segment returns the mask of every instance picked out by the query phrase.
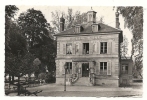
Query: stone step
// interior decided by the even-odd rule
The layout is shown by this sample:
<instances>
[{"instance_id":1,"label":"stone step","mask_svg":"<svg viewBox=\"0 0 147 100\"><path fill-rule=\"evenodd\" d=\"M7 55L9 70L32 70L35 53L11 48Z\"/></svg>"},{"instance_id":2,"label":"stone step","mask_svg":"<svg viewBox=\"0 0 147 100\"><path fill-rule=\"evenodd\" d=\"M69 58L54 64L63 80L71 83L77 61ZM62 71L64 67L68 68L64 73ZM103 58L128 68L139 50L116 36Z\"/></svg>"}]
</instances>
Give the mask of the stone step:
<instances>
[{"instance_id":1,"label":"stone step","mask_svg":"<svg viewBox=\"0 0 147 100\"><path fill-rule=\"evenodd\" d=\"M78 79L77 82L76 82L72 85L78 85L87 86L91 86L91 84L89 78L90 77L82 77Z\"/></svg>"}]
</instances>

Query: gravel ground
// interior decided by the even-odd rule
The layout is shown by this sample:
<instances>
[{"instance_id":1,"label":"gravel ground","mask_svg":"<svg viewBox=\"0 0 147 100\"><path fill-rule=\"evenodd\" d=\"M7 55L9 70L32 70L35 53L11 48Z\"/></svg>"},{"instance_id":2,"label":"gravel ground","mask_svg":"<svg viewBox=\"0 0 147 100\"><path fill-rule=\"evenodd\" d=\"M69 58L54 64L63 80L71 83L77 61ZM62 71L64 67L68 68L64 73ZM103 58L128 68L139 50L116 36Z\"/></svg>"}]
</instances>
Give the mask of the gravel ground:
<instances>
[{"instance_id":1,"label":"gravel ground","mask_svg":"<svg viewBox=\"0 0 147 100\"><path fill-rule=\"evenodd\" d=\"M93 86L68 86L66 87L66 91L64 91L64 86L60 85L52 84L49 84L45 85L36 87L28 88L26 89L32 92L39 90L43 90L42 92L37 94L38 96L42 96L59 97L142 97L142 86L141 84L133 85L132 86L132 87L121 88L119 87L113 87L115 88L109 87ZM8 95L10 96L16 96L16 93L12 93L10 94Z\"/></svg>"}]
</instances>

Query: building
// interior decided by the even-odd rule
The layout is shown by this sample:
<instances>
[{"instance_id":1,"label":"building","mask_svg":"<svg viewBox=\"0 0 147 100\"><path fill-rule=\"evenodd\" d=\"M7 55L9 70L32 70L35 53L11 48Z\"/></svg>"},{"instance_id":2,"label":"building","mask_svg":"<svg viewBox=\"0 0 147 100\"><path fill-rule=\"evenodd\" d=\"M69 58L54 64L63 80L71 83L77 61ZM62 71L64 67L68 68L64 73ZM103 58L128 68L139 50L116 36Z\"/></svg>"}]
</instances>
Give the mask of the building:
<instances>
[{"instance_id":1,"label":"building","mask_svg":"<svg viewBox=\"0 0 147 100\"><path fill-rule=\"evenodd\" d=\"M130 86L132 82L132 75L133 61L130 57L121 57L121 67L119 81L119 83L120 81L119 86Z\"/></svg>"},{"instance_id":2,"label":"building","mask_svg":"<svg viewBox=\"0 0 147 100\"><path fill-rule=\"evenodd\" d=\"M123 42L123 31L119 29L119 14L120 13L116 12L116 28L111 27L102 23L96 23L96 12L92 10L91 10L87 12L87 23L75 25L75 26L65 31L64 30L64 26L65 20L62 15L60 19L60 33L55 35L57 40L57 48L56 69L56 84L64 84L64 79L65 73L66 71L66 84L71 85L91 85L89 86L96 85L120 86L120 84L123 83L123 80L128 80L125 78L128 74L126 72L125 76L121 71L122 71L121 64L120 47L120 43ZM127 61L122 61L125 62ZM127 68L130 69L132 68Z\"/></svg>"}]
</instances>

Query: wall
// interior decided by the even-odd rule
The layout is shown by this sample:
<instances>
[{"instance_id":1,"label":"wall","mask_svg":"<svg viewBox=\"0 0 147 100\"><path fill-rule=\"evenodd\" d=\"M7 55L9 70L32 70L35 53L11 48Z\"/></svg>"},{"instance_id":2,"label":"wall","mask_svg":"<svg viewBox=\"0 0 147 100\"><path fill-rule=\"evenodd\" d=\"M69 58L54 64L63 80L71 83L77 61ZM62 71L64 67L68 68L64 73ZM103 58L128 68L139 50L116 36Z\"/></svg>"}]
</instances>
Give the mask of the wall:
<instances>
[{"instance_id":1,"label":"wall","mask_svg":"<svg viewBox=\"0 0 147 100\"><path fill-rule=\"evenodd\" d=\"M100 77L103 78L105 82L105 78L106 79L112 80L112 83L118 83L119 73L119 58L118 47L119 43L118 34L112 34L108 33L111 35L106 34L102 35L93 35L87 36L63 37L58 37L57 40L57 51L56 68L56 83L58 84L62 84L64 79L64 66L65 62L71 62L76 59L87 59L90 61L88 62L96 61L95 72L98 76L99 74L99 62L103 62L104 61L109 62L109 63L111 70L111 74L106 77ZM73 55L66 55L65 47L63 46L66 46L66 43L72 43L73 49L72 49L73 51L76 49L74 48L75 44L78 44L79 46L79 51L78 53L74 52L71 54ZM106 54L100 54L100 42L107 42L108 46L107 45L108 51L108 53ZM90 48L89 52L91 53L89 54L84 55L82 52L82 43L89 43ZM96 52L93 52L92 45L95 44L96 44ZM80 69L81 67L82 62L78 62L77 67L78 65ZM75 69L73 68L73 74L75 71ZM97 84L99 84L99 81L97 81ZM80 74L80 78L82 75L83 74ZM74 68L74 62L73 62L73 66ZM92 67L92 64L91 65Z\"/></svg>"},{"instance_id":2,"label":"wall","mask_svg":"<svg viewBox=\"0 0 147 100\"><path fill-rule=\"evenodd\" d=\"M82 43L89 43L90 48L90 52L89 50L90 54L88 55L96 57L99 53L100 54L100 42L108 42L108 54L106 55L101 55L103 54L100 55L101 57L105 56L106 57L110 55L112 56L110 57L117 57L114 55L118 55L118 43L119 45L118 38L118 34L112 34L108 33L111 35L100 35L84 36L80 36L76 37L78 36L72 37L58 37L57 40L57 58L68 57L73 57L82 56L80 55L85 56L82 53ZM75 44L79 45L79 51L78 53L72 52L74 53L72 55L68 55L67 57L65 49L66 43L72 43L73 48L73 52L75 50ZM92 47L93 44L96 44L96 52L93 52L93 48ZM113 53L113 56L112 55Z\"/></svg>"},{"instance_id":3,"label":"wall","mask_svg":"<svg viewBox=\"0 0 147 100\"><path fill-rule=\"evenodd\" d=\"M126 74L121 74L121 69L120 72L120 80L119 83L120 81L120 86L124 86L124 85L128 86L131 85L132 81L132 73L133 65L133 61L130 59L125 59L121 61L121 65L124 64L128 64L128 73ZM121 68L122 70L122 67Z\"/></svg>"}]
</instances>

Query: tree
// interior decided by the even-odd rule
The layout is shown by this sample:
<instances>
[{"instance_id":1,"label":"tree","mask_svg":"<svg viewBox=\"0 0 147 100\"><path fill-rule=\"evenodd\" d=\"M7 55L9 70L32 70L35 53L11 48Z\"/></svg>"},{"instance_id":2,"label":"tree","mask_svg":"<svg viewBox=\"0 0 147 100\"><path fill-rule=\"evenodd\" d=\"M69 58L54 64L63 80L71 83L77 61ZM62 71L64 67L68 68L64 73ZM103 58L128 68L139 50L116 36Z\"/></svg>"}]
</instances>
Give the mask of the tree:
<instances>
[{"instance_id":1,"label":"tree","mask_svg":"<svg viewBox=\"0 0 147 100\"><path fill-rule=\"evenodd\" d=\"M55 70L55 59L56 51L56 47L55 43L57 43L52 39L50 38L51 30L50 24L48 23L41 11L32 9L29 9L25 12L20 14L20 16L18 18L18 23L20 27L23 31L22 35L23 34L25 36L29 46L28 47L29 52L31 53L37 58L41 61L41 65L39 66L45 66L47 65L50 69ZM40 72L44 71L43 70L42 67ZM54 62L54 66L53 64Z\"/></svg>"},{"instance_id":2,"label":"tree","mask_svg":"<svg viewBox=\"0 0 147 100\"><path fill-rule=\"evenodd\" d=\"M10 73L7 69L10 65L11 67L11 63L14 57L18 56L18 51L20 54L24 54L25 50L25 46L26 44L25 40L20 33L21 33L20 29L19 29L17 24L15 23L14 16L18 10L18 8L14 5L7 5L5 8L5 73L8 73L10 77L11 74L13 76L12 79L13 82L14 77L14 75ZM10 80L9 81L10 83Z\"/></svg>"},{"instance_id":3,"label":"tree","mask_svg":"<svg viewBox=\"0 0 147 100\"><path fill-rule=\"evenodd\" d=\"M61 18L62 14L65 19L65 30L66 30L72 27L73 26L75 26L77 24L83 24L87 22L87 13L82 13L79 11L75 11L77 12L73 13L73 9L72 8L68 8L67 15L66 13L59 10L54 12L52 12L52 21L51 21L54 27L54 32L55 34L60 32L60 16ZM103 23L103 17L98 18L101 19L96 22L100 23L98 22Z\"/></svg>"},{"instance_id":4,"label":"tree","mask_svg":"<svg viewBox=\"0 0 147 100\"><path fill-rule=\"evenodd\" d=\"M128 40L124 34L123 41L121 44L120 48L121 48L120 52L121 56L126 58L126 57L128 50Z\"/></svg>"},{"instance_id":5,"label":"tree","mask_svg":"<svg viewBox=\"0 0 147 100\"><path fill-rule=\"evenodd\" d=\"M8 44L10 37L9 39L10 35L11 29L14 28L14 22L11 20L15 17L14 16L19 9L14 5L8 5L6 6L5 7L5 41L6 47L10 48L9 47L9 44Z\"/></svg>"},{"instance_id":6,"label":"tree","mask_svg":"<svg viewBox=\"0 0 147 100\"><path fill-rule=\"evenodd\" d=\"M41 11L37 10L35 10L32 8L33 9L29 9L25 12L20 14L20 16L18 18L18 23L23 32L23 35L26 36L28 42L29 48L32 48L38 45L42 45L43 41L42 43L44 37L49 35L49 26L50 26L48 22L47 24L47 21Z\"/></svg>"},{"instance_id":7,"label":"tree","mask_svg":"<svg viewBox=\"0 0 147 100\"><path fill-rule=\"evenodd\" d=\"M19 9L14 5L6 5L5 8L5 18L14 18L14 16Z\"/></svg>"},{"instance_id":8,"label":"tree","mask_svg":"<svg viewBox=\"0 0 147 100\"><path fill-rule=\"evenodd\" d=\"M53 71L55 71L55 62L56 52L56 48L55 41L49 38L48 38L44 39L44 41L47 42L43 45L39 47L35 50L33 50L33 54L38 58L40 59L41 63L41 65L40 72L44 72L45 66L47 66L48 70L52 72ZM31 50L30 52L32 52Z\"/></svg>"},{"instance_id":9,"label":"tree","mask_svg":"<svg viewBox=\"0 0 147 100\"><path fill-rule=\"evenodd\" d=\"M133 37L131 41L132 43L132 47L131 58L134 57L136 58L134 59L138 59L136 63L136 60L135 63L135 67L137 63L137 66L138 66L137 62L138 62L139 58L141 60L139 61L141 64L139 64L140 67L137 68L141 68L136 70L139 71L137 70L142 70L142 67L140 66L144 65L142 63L143 45L143 7L139 6L127 7L123 7L119 6L121 7L117 7L117 9L124 18L125 26L123 26L129 28L132 33Z\"/></svg>"},{"instance_id":10,"label":"tree","mask_svg":"<svg viewBox=\"0 0 147 100\"><path fill-rule=\"evenodd\" d=\"M18 93L19 95L20 87L20 77L22 77L24 75L29 74L35 71L36 68L35 67L33 63L34 57L31 53L27 52L26 44L26 40L22 34L22 31L18 25L13 18L15 14L15 12L19 9L15 6L8 5L7 7L6 5L5 16L6 18L5 31L6 29L5 34L6 37L5 41L6 45L5 43L5 73L9 73L7 74L18 77Z\"/></svg>"}]
</instances>

